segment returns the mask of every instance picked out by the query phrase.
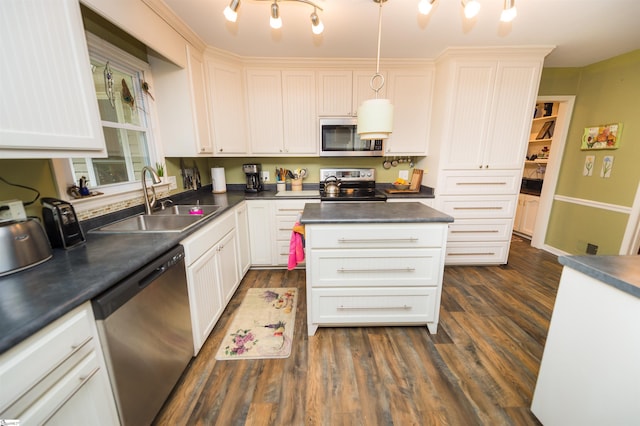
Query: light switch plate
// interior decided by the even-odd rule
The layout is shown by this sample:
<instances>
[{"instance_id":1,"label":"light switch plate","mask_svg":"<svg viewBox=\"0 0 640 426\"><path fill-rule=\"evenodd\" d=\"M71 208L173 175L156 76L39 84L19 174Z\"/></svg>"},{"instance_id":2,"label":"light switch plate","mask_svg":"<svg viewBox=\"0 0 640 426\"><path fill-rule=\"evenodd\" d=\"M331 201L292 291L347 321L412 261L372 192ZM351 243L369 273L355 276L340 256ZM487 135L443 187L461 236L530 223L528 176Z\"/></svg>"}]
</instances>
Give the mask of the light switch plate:
<instances>
[{"instance_id":1,"label":"light switch plate","mask_svg":"<svg viewBox=\"0 0 640 426\"><path fill-rule=\"evenodd\" d=\"M409 171L407 170L399 170L399 178L403 179L408 180L409 176Z\"/></svg>"}]
</instances>

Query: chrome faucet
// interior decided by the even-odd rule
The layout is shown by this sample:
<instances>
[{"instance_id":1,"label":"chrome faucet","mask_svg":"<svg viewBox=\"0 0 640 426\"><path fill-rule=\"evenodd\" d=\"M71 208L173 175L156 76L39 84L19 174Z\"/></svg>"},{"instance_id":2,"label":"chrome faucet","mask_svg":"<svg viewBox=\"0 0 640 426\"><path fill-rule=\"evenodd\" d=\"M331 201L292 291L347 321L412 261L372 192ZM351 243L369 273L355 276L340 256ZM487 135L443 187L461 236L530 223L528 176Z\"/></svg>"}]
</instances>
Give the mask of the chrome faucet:
<instances>
[{"instance_id":1,"label":"chrome faucet","mask_svg":"<svg viewBox=\"0 0 640 426\"><path fill-rule=\"evenodd\" d=\"M151 174L151 177L154 184L158 184L161 182L155 170L148 166L145 166L141 172L141 179L142 183L143 195L145 202L145 211L147 215L151 214L157 200L155 188L151 185L152 195L151 201L149 198L148 189L146 184L145 173L148 172Z\"/></svg>"}]
</instances>

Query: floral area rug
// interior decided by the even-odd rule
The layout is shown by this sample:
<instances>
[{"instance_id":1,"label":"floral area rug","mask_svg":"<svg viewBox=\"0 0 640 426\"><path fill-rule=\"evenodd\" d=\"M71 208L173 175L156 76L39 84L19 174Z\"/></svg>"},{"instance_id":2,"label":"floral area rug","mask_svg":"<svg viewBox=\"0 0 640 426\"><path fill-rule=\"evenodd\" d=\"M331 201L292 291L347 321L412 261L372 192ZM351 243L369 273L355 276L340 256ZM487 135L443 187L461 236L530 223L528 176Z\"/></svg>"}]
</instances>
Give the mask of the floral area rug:
<instances>
[{"instance_id":1,"label":"floral area rug","mask_svg":"<svg viewBox=\"0 0 640 426\"><path fill-rule=\"evenodd\" d=\"M290 355L295 321L297 297L297 288L254 288L249 289L236 314L227 330L216 356L216 360L251 359L286 358Z\"/></svg>"}]
</instances>

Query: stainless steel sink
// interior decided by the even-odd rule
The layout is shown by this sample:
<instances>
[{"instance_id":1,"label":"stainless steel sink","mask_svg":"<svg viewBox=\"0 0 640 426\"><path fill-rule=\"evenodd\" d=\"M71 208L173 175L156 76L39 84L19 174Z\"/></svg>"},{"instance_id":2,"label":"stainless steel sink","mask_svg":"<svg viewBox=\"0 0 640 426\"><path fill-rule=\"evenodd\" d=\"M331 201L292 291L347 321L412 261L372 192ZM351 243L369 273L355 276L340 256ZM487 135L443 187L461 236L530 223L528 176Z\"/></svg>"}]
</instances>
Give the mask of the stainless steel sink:
<instances>
[{"instance_id":1,"label":"stainless steel sink","mask_svg":"<svg viewBox=\"0 0 640 426\"><path fill-rule=\"evenodd\" d=\"M188 215L201 217L203 216L207 216L214 213L222 207L218 205L182 205L178 204L167 207L163 210L154 211L153 215ZM201 210L202 213L198 213L192 212L192 209L195 209L196 211Z\"/></svg>"},{"instance_id":2,"label":"stainless steel sink","mask_svg":"<svg viewBox=\"0 0 640 426\"><path fill-rule=\"evenodd\" d=\"M165 215L141 215L135 216L97 228L92 232L114 233L171 232L182 232L205 218L205 216L199 215L186 215L169 214Z\"/></svg>"}]
</instances>

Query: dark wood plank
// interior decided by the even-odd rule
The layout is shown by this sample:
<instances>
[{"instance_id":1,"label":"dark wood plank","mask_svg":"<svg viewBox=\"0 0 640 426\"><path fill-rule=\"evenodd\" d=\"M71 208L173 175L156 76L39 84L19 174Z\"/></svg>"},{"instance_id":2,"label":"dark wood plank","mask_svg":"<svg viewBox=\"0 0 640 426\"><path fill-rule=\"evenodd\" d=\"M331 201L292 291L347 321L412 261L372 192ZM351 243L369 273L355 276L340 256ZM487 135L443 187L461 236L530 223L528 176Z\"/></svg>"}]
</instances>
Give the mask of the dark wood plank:
<instances>
[{"instance_id":1,"label":"dark wood plank","mask_svg":"<svg viewBox=\"0 0 640 426\"><path fill-rule=\"evenodd\" d=\"M555 256L530 247L527 240L513 238L508 265L479 267L459 266L445 268L439 332L432 336L425 327L390 327L322 328L312 337L306 336L305 270L253 270L249 271L196 359L192 361L156 419L157 425L398 425L539 425L529 409L561 271ZM227 327L248 288L293 287L299 289L292 355L286 359L216 361L215 356Z\"/></svg>"}]
</instances>

